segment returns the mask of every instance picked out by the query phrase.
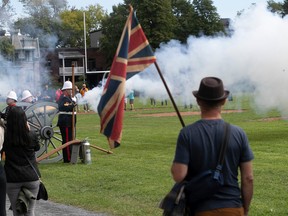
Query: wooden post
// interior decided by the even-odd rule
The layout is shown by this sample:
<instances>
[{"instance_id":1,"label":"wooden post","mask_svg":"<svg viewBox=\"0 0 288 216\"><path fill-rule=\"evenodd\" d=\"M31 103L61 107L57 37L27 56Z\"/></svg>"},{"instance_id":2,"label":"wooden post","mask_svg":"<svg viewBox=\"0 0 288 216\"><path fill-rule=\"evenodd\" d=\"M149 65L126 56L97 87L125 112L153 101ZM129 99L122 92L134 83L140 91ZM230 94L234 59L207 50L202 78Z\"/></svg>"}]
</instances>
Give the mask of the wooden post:
<instances>
[{"instance_id":1,"label":"wooden post","mask_svg":"<svg viewBox=\"0 0 288 216\"><path fill-rule=\"evenodd\" d=\"M74 115L75 108L73 108L72 113L72 140L76 139L75 138L76 129L75 126L75 113ZM72 99L75 95L75 83L74 68L74 64L72 64Z\"/></svg>"}]
</instances>

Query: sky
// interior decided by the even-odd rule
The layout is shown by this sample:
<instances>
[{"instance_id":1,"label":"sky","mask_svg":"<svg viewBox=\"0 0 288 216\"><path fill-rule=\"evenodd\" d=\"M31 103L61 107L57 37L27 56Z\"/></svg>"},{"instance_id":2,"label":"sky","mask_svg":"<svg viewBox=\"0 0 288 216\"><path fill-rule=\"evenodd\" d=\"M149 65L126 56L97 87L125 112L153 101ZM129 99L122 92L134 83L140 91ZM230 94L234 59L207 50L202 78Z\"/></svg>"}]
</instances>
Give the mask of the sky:
<instances>
[{"instance_id":1,"label":"sky","mask_svg":"<svg viewBox=\"0 0 288 216\"><path fill-rule=\"evenodd\" d=\"M214 4L216 7L218 12L222 18L233 18L236 16L237 12L243 9L247 9L253 3L267 2L267 0L213 0ZM76 0L70 0L68 1L70 5L80 5L79 1L80 2L85 4L91 4L91 2L99 3L102 6L108 11L112 11L112 6L121 3L123 3L123 0L104 0L98 1L86 0L82 1Z\"/></svg>"},{"instance_id":2,"label":"sky","mask_svg":"<svg viewBox=\"0 0 288 216\"><path fill-rule=\"evenodd\" d=\"M265 3L269 0L214 0L214 7L215 5L219 14L222 18L229 18L233 19L236 16L237 12L250 7L252 3ZM91 0L68 0L68 4L71 6L76 6L76 8L86 7L87 6L93 4L99 4L104 7L103 8L109 12L113 11L112 10L112 6L125 2L122 0L97 0L99 1ZM19 1L17 0L11 0L11 2L13 7L17 7L15 11L20 12L21 10L21 4L17 2ZM284 2L280 0L276 0L276 2Z\"/></svg>"}]
</instances>

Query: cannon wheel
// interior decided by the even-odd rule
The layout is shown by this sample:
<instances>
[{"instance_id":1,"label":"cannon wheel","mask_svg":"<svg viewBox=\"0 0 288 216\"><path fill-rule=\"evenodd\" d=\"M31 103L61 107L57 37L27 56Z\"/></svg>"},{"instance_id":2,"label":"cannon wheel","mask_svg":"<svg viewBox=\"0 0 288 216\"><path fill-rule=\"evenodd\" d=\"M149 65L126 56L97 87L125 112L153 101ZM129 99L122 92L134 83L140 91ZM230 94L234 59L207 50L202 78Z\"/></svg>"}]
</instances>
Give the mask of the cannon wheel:
<instances>
[{"instance_id":1,"label":"cannon wheel","mask_svg":"<svg viewBox=\"0 0 288 216\"><path fill-rule=\"evenodd\" d=\"M58 112L58 104L53 102L37 102L25 108L25 111L31 130L34 130L40 138L40 146L41 144L40 150L36 153L36 157L39 157L44 154L62 145L62 139L60 131L57 126ZM43 163L52 163L60 161L63 157L62 152L58 152L51 156L40 162ZM18 107L18 102L17 105Z\"/></svg>"}]
</instances>

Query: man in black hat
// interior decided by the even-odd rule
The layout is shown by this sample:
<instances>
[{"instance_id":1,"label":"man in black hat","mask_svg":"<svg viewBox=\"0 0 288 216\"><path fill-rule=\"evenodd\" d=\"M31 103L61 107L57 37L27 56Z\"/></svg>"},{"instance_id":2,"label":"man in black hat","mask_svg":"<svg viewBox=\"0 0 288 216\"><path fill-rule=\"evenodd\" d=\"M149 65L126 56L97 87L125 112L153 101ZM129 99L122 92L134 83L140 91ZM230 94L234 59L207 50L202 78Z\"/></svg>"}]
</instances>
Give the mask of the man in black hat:
<instances>
[{"instance_id":1,"label":"man in black hat","mask_svg":"<svg viewBox=\"0 0 288 216\"><path fill-rule=\"evenodd\" d=\"M219 150L222 144L222 139L216 139L224 135L224 127L225 123L221 116L221 110L230 92L225 90L222 82L219 78L213 77L207 77L202 79L198 91L193 91L193 94L196 98L201 111L201 119L192 124L185 127L179 133L175 155L171 170L173 178L176 182L180 182L184 180L188 181L200 173L210 169L215 169L217 163ZM213 195L209 198L202 200L195 206L193 206L194 216L248 216L249 207L253 194L253 174L252 161L254 157L245 132L239 127L234 125L230 125L230 131L223 169L224 185ZM238 184L238 168L240 168L241 178L241 188Z\"/></svg>"}]
</instances>

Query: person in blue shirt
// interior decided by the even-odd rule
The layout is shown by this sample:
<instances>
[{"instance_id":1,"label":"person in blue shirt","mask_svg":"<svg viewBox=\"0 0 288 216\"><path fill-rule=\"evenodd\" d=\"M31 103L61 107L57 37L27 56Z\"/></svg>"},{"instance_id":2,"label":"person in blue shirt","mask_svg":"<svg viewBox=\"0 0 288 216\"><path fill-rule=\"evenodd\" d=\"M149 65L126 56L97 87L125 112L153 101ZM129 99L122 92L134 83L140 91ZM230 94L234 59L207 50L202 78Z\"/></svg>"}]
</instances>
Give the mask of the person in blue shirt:
<instances>
[{"instance_id":1,"label":"person in blue shirt","mask_svg":"<svg viewBox=\"0 0 288 216\"><path fill-rule=\"evenodd\" d=\"M128 96L129 100L130 108L130 110L134 110L134 97L135 99L134 94L134 90L131 90Z\"/></svg>"},{"instance_id":2,"label":"person in blue shirt","mask_svg":"<svg viewBox=\"0 0 288 216\"><path fill-rule=\"evenodd\" d=\"M221 116L221 110L230 92L225 90L221 79L214 77L207 77L202 79L198 91L193 91L193 95L195 96L201 111L201 119L181 129L178 137L175 155L171 169L172 177L176 182L189 181L195 176L204 171L216 167L221 142L217 142L216 138L218 133L223 134L224 126L225 123ZM197 206L193 206L194 216L248 216L249 208L253 194L253 174L252 161L254 157L248 142L248 139L245 133L240 127L231 124L231 129L225 160L223 166L224 186L219 189L212 197L200 201ZM241 186L238 185L238 170L240 170L241 182Z\"/></svg>"}]
</instances>

